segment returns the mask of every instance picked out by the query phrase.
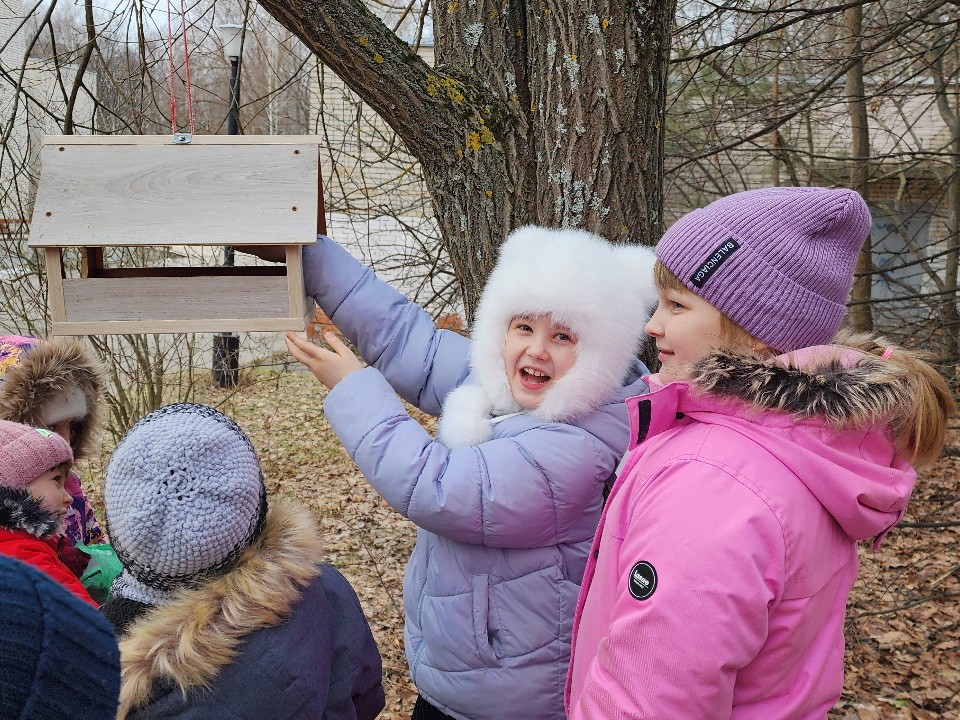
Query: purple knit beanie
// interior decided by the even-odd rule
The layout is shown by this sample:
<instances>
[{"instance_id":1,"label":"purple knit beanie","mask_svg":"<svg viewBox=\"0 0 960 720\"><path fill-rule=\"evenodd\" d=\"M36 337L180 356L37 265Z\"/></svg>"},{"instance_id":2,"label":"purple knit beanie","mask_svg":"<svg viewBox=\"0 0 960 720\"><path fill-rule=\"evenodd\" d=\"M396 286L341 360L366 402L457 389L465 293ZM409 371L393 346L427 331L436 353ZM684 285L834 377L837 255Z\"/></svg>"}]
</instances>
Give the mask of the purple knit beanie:
<instances>
[{"instance_id":1,"label":"purple knit beanie","mask_svg":"<svg viewBox=\"0 0 960 720\"><path fill-rule=\"evenodd\" d=\"M74 458L69 444L60 436L47 430L9 421L0 420L0 487L23 488L47 471L63 463L72 463Z\"/></svg>"},{"instance_id":2,"label":"purple knit beanie","mask_svg":"<svg viewBox=\"0 0 960 720\"><path fill-rule=\"evenodd\" d=\"M871 227L871 215L862 197L852 190L809 187L773 187L733 194L683 216L667 231L655 249L658 259L692 291L707 301L756 338L781 353L830 341L840 327L858 255Z\"/></svg>"}]
</instances>

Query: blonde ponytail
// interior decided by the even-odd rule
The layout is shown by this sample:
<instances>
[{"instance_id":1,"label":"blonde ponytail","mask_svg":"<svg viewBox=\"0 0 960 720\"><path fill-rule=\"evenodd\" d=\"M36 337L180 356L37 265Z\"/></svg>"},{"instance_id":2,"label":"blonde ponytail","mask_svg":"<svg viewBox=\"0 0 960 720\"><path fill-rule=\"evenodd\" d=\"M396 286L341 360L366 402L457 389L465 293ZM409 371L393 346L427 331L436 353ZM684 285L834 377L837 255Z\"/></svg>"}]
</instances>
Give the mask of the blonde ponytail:
<instances>
[{"instance_id":1,"label":"blonde ponytail","mask_svg":"<svg viewBox=\"0 0 960 720\"><path fill-rule=\"evenodd\" d=\"M920 467L933 463L941 454L945 441L948 417L957 411L957 405L949 385L930 363L931 354L890 345L884 338L841 329L833 343L856 349L879 357L889 364L889 372L899 376L907 390L902 399L902 410L889 419L898 449L914 466Z\"/></svg>"}]
</instances>

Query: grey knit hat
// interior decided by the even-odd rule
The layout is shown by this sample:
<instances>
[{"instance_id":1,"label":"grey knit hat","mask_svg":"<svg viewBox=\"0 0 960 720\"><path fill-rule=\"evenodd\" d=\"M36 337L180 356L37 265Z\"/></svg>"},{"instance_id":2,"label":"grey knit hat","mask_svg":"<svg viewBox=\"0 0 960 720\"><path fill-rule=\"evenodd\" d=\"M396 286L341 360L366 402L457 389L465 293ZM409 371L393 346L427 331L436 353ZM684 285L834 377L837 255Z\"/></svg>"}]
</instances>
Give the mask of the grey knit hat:
<instances>
[{"instance_id":1,"label":"grey knit hat","mask_svg":"<svg viewBox=\"0 0 960 720\"><path fill-rule=\"evenodd\" d=\"M124 569L111 588L115 596L151 605L163 604L176 588L227 572L261 531L267 507L263 476L255 450L242 430L224 414L203 405L181 403L163 407L142 418L120 441L107 466L104 495L109 536Z\"/></svg>"},{"instance_id":2,"label":"grey knit hat","mask_svg":"<svg viewBox=\"0 0 960 720\"><path fill-rule=\"evenodd\" d=\"M870 211L861 196L852 190L811 187L773 187L737 193L715 201L680 218L662 237L656 248L657 258L691 290L721 311L757 339L782 352L830 342L840 326L858 255L871 227Z\"/></svg>"}]
</instances>

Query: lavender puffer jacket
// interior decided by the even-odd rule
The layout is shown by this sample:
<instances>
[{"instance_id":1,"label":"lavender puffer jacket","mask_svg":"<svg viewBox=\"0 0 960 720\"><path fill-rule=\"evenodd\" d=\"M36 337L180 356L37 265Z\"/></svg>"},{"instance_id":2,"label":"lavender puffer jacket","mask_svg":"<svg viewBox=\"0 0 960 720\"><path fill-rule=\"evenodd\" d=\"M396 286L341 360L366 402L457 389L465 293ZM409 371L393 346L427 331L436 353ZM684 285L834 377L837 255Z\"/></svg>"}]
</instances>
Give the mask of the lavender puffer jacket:
<instances>
[{"instance_id":1,"label":"lavender puffer jacket","mask_svg":"<svg viewBox=\"0 0 960 720\"><path fill-rule=\"evenodd\" d=\"M404 583L406 653L412 678L424 699L453 717L474 720L518 718L559 720L564 717L563 688L569 657L573 615L591 541L600 516L603 484L611 481L628 442L627 397L647 392L644 366L637 361L620 393L608 404L573 423L548 423L523 413L494 424L492 440L452 451L435 440L407 413L394 391L428 414L439 415L446 395L468 379L470 340L449 331L437 331L428 315L361 265L333 241L321 235L316 245L303 248L306 290L371 365L344 378L328 395L323 406L331 425L369 482L393 507L420 527Z\"/></svg>"}]
</instances>

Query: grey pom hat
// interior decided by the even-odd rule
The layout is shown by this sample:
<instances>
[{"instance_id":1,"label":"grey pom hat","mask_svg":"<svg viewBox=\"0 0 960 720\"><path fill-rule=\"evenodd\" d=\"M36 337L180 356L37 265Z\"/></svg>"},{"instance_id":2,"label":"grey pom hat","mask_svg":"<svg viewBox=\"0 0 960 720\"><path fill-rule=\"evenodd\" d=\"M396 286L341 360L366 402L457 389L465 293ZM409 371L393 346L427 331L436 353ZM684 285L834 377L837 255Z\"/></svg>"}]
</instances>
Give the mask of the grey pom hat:
<instances>
[{"instance_id":1,"label":"grey pom hat","mask_svg":"<svg viewBox=\"0 0 960 720\"><path fill-rule=\"evenodd\" d=\"M202 405L182 403L164 407L145 416L122 437L107 466L104 494L108 533L124 569L113 585L113 595L151 605L163 604L177 588L227 572L261 531L267 507L263 477L257 455L248 438L232 420L216 410Z\"/></svg>"}]
</instances>

